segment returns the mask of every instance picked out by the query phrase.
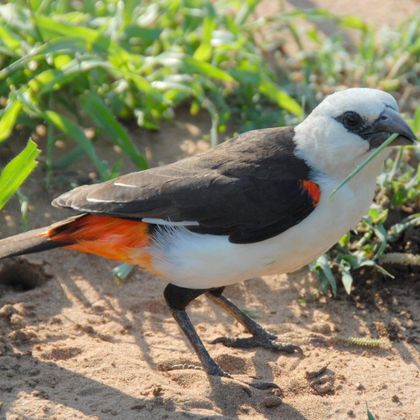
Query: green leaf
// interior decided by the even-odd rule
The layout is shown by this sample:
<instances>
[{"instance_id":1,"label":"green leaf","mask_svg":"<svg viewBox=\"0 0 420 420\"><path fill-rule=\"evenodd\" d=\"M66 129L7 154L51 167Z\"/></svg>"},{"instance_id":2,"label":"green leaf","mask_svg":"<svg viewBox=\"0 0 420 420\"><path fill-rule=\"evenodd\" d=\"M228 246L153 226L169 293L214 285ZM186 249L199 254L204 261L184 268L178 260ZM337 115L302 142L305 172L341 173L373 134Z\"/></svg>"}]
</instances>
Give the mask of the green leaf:
<instances>
[{"instance_id":1,"label":"green leaf","mask_svg":"<svg viewBox=\"0 0 420 420\"><path fill-rule=\"evenodd\" d=\"M336 280L330 266L328 259L326 255L323 255L317 259L312 265L313 268L317 273L319 275L327 281L332 290L334 296L336 296L337 291L337 287Z\"/></svg>"},{"instance_id":2,"label":"green leaf","mask_svg":"<svg viewBox=\"0 0 420 420\"><path fill-rule=\"evenodd\" d=\"M63 85L68 83L81 73L76 71L66 73L61 70L55 69L49 69L40 73L35 77L28 82L28 86L31 88L32 92L40 96L51 91L60 89Z\"/></svg>"},{"instance_id":3,"label":"green leaf","mask_svg":"<svg viewBox=\"0 0 420 420\"><path fill-rule=\"evenodd\" d=\"M368 214L369 218L371 219L374 224L380 224L385 222L388 216L389 211L390 210L386 209L381 210L377 208L371 207Z\"/></svg>"},{"instance_id":4,"label":"green leaf","mask_svg":"<svg viewBox=\"0 0 420 420\"><path fill-rule=\"evenodd\" d=\"M420 132L420 107L417 107L415 114L414 119L412 123L412 128L415 134ZM419 41L420 43L420 40Z\"/></svg>"},{"instance_id":5,"label":"green leaf","mask_svg":"<svg viewBox=\"0 0 420 420\"><path fill-rule=\"evenodd\" d=\"M202 41L200 45L195 52L193 56L194 59L200 61L204 62L210 60L212 52L211 42L213 31L217 28L217 24L214 18L207 16L204 20L203 24Z\"/></svg>"},{"instance_id":6,"label":"green leaf","mask_svg":"<svg viewBox=\"0 0 420 420\"><path fill-rule=\"evenodd\" d=\"M161 34L162 30L161 28L151 28L139 26L136 24L131 24L126 27L124 33L125 37L129 40L137 38L141 40L142 43L146 43L148 45L159 39Z\"/></svg>"},{"instance_id":7,"label":"green leaf","mask_svg":"<svg viewBox=\"0 0 420 420\"><path fill-rule=\"evenodd\" d=\"M351 236L349 231L348 233L344 235L340 238L339 242L338 242L340 246L345 247L350 243L350 240Z\"/></svg>"},{"instance_id":8,"label":"green leaf","mask_svg":"<svg viewBox=\"0 0 420 420\"><path fill-rule=\"evenodd\" d=\"M137 149L125 128L119 123L111 112L99 96L93 92L89 92L82 100L82 108L94 121L97 125L101 127L114 143L121 147L139 169L147 169L148 167L147 161L144 156L139 153Z\"/></svg>"},{"instance_id":9,"label":"green leaf","mask_svg":"<svg viewBox=\"0 0 420 420\"><path fill-rule=\"evenodd\" d=\"M183 61L183 65L186 70L190 73L198 72L208 77L220 80L227 82L234 82L233 77L228 73L210 64L205 62L201 62L190 57L185 57Z\"/></svg>"},{"instance_id":10,"label":"green leaf","mask_svg":"<svg viewBox=\"0 0 420 420\"><path fill-rule=\"evenodd\" d=\"M239 26L241 26L248 20L249 16L253 13L260 2L260 0L246 0L243 4L237 15L235 19L235 23Z\"/></svg>"},{"instance_id":11,"label":"green leaf","mask_svg":"<svg viewBox=\"0 0 420 420\"><path fill-rule=\"evenodd\" d=\"M394 242L398 240L401 236L404 231L410 227L412 227L416 226L420 227L420 213L416 213L416 214L411 215L397 223L392 226L391 227L388 231L388 242Z\"/></svg>"},{"instance_id":12,"label":"green leaf","mask_svg":"<svg viewBox=\"0 0 420 420\"><path fill-rule=\"evenodd\" d=\"M4 79L18 70L26 66L31 60L40 59L45 59L46 55L57 52L62 53L69 53L86 52L86 44L83 39L72 37L63 37L63 38L52 40L38 47L33 49L30 53L23 56L6 67L0 70L0 80Z\"/></svg>"},{"instance_id":13,"label":"green leaf","mask_svg":"<svg viewBox=\"0 0 420 420\"><path fill-rule=\"evenodd\" d=\"M343 28L349 28L359 30L363 32L366 32L369 28L368 26L363 20L356 16L346 16L340 20L340 23Z\"/></svg>"},{"instance_id":14,"label":"green leaf","mask_svg":"<svg viewBox=\"0 0 420 420\"><path fill-rule=\"evenodd\" d=\"M280 89L277 85L272 82L267 80L263 80L259 87L260 92L278 104L278 106L284 109L297 116L303 116L303 110L301 106L291 97L284 91Z\"/></svg>"},{"instance_id":15,"label":"green leaf","mask_svg":"<svg viewBox=\"0 0 420 420\"><path fill-rule=\"evenodd\" d=\"M99 52L107 51L111 43L110 39L103 35L100 31L82 26L75 25L58 21L58 20L41 15L35 15L35 21L43 36L48 39L55 38L61 39L63 37L76 37L85 40L88 46Z\"/></svg>"},{"instance_id":16,"label":"green leaf","mask_svg":"<svg viewBox=\"0 0 420 420\"><path fill-rule=\"evenodd\" d=\"M76 141L82 148L95 165L100 175L104 179L109 179L112 175L104 162L97 157L95 149L90 140L86 136L81 128L75 123L68 118L53 111L49 110L43 113L46 120L47 120L70 138Z\"/></svg>"},{"instance_id":17,"label":"green leaf","mask_svg":"<svg viewBox=\"0 0 420 420\"><path fill-rule=\"evenodd\" d=\"M364 222L369 225L371 229L372 229L379 240L380 242L379 246L373 258L373 260L377 259L378 257L382 255L387 245L387 236L388 236L387 232L382 224L374 225L376 224L371 223L369 219L367 218L363 218Z\"/></svg>"},{"instance_id":18,"label":"green leaf","mask_svg":"<svg viewBox=\"0 0 420 420\"><path fill-rule=\"evenodd\" d=\"M37 165L36 159L40 153L40 151L37 146L30 138L25 148L22 152L21 152L10 162L6 166L2 171L0 175L0 209L2 209L6 203L22 184Z\"/></svg>"},{"instance_id":19,"label":"green leaf","mask_svg":"<svg viewBox=\"0 0 420 420\"><path fill-rule=\"evenodd\" d=\"M353 278L351 272L351 267L350 263L344 260L341 260L340 263L341 279L344 287L346 291L350 296L351 292L351 287L353 282Z\"/></svg>"},{"instance_id":20,"label":"green leaf","mask_svg":"<svg viewBox=\"0 0 420 420\"><path fill-rule=\"evenodd\" d=\"M6 107L0 120L0 144L9 137L12 131L15 124L17 118L22 108L21 102L17 100L11 100Z\"/></svg>"},{"instance_id":21,"label":"green leaf","mask_svg":"<svg viewBox=\"0 0 420 420\"><path fill-rule=\"evenodd\" d=\"M7 47L11 54L16 55L21 52L22 44L22 40L15 34L9 30L6 26L2 25L0 25L0 42L4 44Z\"/></svg>"}]
</instances>

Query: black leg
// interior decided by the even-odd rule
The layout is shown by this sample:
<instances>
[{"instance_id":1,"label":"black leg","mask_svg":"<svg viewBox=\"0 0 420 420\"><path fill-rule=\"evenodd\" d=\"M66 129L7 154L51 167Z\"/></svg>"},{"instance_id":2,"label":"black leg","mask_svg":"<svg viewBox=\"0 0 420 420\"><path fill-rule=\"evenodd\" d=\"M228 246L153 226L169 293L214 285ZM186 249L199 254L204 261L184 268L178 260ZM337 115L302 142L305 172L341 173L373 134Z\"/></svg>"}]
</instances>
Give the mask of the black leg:
<instances>
[{"instance_id":1,"label":"black leg","mask_svg":"<svg viewBox=\"0 0 420 420\"><path fill-rule=\"evenodd\" d=\"M186 306L193 300L208 290L198 290L183 288L170 284L165 288L164 295L165 299L171 311L174 318L187 338L198 356L204 369L209 375L230 377L210 356L190 320L185 310Z\"/></svg>"},{"instance_id":2,"label":"black leg","mask_svg":"<svg viewBox=\"0 0 420 420\"><path fill-rule=\"evenodd\" d=\"M245 327L246 331L250 333L253 336L249 338L240 338L220 337L213 341L213 343L221 343L229 347L244 348L261 347L276 351L290 353L303 353L300 347L290 344L283 344L275 341L277 337L273 334L267 331L260 325L242 311L222 294L224 288L220 288L209 291L207 295L212 301L232 316Z\"/></svg>"},{"instance_id":3,"label":"black leg","mask_svg":"<svg viewBox=\"0 0 420 420\"><path fill-rule=\"evenodd\" d=\"M186 306L193 300L202 294L210 290L198 290L183 288L170 284L165 288L164 295L165 299L171 311L174 318L191 344L200 360L205 371L210 375L222 377L228 377L232 377L222 369L210 356L194 328L185 310ZM264 382L255 381L248 383L242 383L258 389L262 389L279 388L276 384L269 382Z\"/></svg>"}]
</instances>

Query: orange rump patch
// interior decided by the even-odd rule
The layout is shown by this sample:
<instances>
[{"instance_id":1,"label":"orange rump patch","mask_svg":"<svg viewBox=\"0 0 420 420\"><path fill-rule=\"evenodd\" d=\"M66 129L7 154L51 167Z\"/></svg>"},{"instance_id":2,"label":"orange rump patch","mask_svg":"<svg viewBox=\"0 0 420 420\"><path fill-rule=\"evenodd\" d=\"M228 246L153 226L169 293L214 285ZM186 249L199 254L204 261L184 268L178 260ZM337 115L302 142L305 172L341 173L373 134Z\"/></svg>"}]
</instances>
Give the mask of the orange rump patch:
<instances>
[{"instance_id":1,"label":"orange rump patch","mask_svg":"<svg viewBox=\"0 0 420 420\"><path fill-rule=\"evenodd\" d=\"M315 206L319 203L320 199L320 189L319 185L312 181L308 180L304 180L302 181L301 182L302 188L308 193L312 200L314 206Z\"/></svg>"},{"instance_id":2,"label":"orange rump patch","mask_svg":"<svg viewBox=\"0 0 420 420\"><path fill-rule=\"evenodd\" d=\"M147 248L150 242L149 225L144 222L109 216L95 215L86 215L71 221L65 225L61 226L57 229L51 229L46 234L51 240L70 244L64 247L65 248L101 256L110 259L137 265L154 272L151 255L148 252Z\"/></svg>"}]
</instances>

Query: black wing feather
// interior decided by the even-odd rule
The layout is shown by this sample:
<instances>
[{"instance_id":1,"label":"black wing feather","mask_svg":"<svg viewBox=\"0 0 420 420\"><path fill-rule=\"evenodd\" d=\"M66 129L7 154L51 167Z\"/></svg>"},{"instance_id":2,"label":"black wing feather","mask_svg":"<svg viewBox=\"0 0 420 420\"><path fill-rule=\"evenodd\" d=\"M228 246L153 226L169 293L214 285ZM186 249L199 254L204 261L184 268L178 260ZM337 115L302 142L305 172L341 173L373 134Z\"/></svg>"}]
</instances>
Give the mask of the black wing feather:
<instances>
[{"instance_id":1,"label":"black wing feather","mask_svg":"<svg viewBox=\"0 0 420 420\"><path fill-rule=\"evenodd\" d=\"M192 230L202 233L229 235L229 241L236 243L248 243L260 241L277 235L298 223L310 214L315 207L312 199L302 187L302 181L308 179L310 170L304 161L294 155L293 128L276 128L252 131L224 143L211 151L164 166L125 175L105 183L79 187L55 199L53 205L61 207L69 207L82 212L105 214L128 218L156 218L174 221L196 221L200 225L188 227ZM114 183L126 185L117 187Z\"/></svg>"}]
</instances>

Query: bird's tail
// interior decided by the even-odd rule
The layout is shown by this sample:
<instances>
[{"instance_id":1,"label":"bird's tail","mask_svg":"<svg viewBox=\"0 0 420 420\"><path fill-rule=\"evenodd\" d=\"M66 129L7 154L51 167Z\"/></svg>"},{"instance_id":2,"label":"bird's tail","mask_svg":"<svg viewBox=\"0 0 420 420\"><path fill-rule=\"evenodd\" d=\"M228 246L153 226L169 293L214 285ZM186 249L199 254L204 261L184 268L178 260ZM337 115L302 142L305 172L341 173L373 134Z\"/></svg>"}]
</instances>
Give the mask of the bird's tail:
<instances>
[{"instance_id":1,"label":"bird's tail","mask_svg":"<svg viewBox=\"0 0 420 420\"><path fill-rule=\"evenodd\" d=\"M36 229L0 240L0 260L21 255L35 253L63 246L69 245L69 241L54 241L48 233L56 229L65 229L65 227L70 225L84 215L80 215L57 223L50 226Z\"/></svg>"},{"instance_id":2,"label":"bird's tail","mask_svg":"<svg viewBox=\"0 0 420 420\"><path fill-rule=\"evenodd\" d=\"M21 234L0 240L0 260L5 258L44 251L55 248L62 247L96 255L111 259L139 265L152 271L151 257L147 252L147 247L150 243L149 224L136 220L130 220L116 217L101 215L81 214L46 227L29 231Z\"/></svg>"}]
</instances>

